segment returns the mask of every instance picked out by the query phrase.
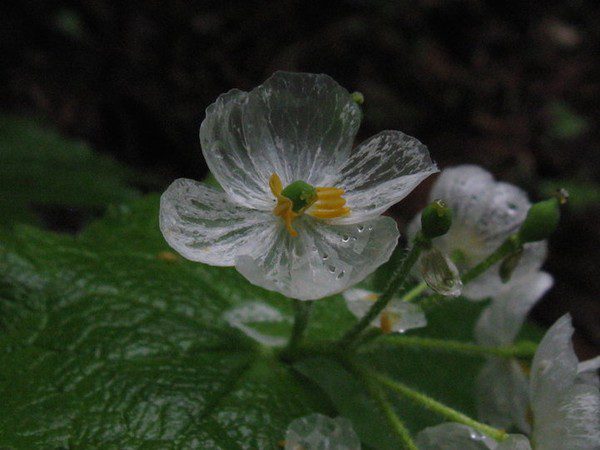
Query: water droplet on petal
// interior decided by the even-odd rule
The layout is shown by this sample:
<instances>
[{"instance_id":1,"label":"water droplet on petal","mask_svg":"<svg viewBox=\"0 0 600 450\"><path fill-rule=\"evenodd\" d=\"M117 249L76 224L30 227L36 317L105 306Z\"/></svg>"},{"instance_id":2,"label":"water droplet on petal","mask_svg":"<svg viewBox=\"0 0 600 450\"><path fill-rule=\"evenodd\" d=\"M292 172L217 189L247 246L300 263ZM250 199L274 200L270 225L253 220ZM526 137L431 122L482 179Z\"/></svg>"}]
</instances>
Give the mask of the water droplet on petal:
<instances>
[{"instance_id":1,"label":"water droplet on petal","mask_svg":"<svg viewBox=\"0 0 600 450\"><path fill-rule=\"evenodd\" d=\"M331 273L335 273L336 269L335 266L331 265L330 266L329 264L328 269Z\"/></svg>"},{"instance_id":2,"label":"water droplet on petal","mask_svg":"<svg viewBox=\"0 0 600 450\"><path fill-rule=\"evenodd\" d=\"M359 225L357 226L357 230L360 234L361 233L363 232L365 227L363 226L365 225Z\"/></svg>"},{"instance_id":3,"label":"water droplet on petal","mask_svg":"<svg viewBox=\"0 0 600 450\"><path fill-rule=\"evenodd\" d=\"M350 237L351 236L345 235L343 235L342 238L342 242L344 242L344 243L349 241Z\"/></svg>"}]
</instances>

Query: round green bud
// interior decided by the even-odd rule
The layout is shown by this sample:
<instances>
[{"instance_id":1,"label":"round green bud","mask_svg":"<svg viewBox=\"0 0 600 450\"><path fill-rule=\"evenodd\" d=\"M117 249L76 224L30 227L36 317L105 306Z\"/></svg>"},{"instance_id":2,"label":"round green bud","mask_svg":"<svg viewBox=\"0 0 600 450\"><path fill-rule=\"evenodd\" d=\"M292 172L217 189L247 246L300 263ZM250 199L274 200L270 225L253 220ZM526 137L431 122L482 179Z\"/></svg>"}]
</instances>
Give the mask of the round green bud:
<instances>
[{"instance_id":1,"label":"round green bud","mask_svg":"<svg viewBox=\"0 0 600 450\"><path fill-rule=\"evenodd\" d=\"M312 205L317 200L317 192L315 187L301 180L296 180L282 190L281 195L291 200L292 202L292 212L298 213Z\"/></svg>"},{"instance_id":2,"label":"round green bud","mask_svg":"<svg viewBox=\"0 0 600 450\"><path fill-rule=\"evenodd\" d=\"M351 94L353 100L356 104L361 105L364 103L364 95L360 92L356 91Z\"/></svg>"},{"instance_id":3,"label":"round green bud","mask_svg":"<svg viewBox=\"0 0 600 450\"><path fill-rule=\"evenodd\" d=\"M450 208L441 200L436 200L430 204L422 211L421 220L422 234L428 239L432 239L446 234L452 225L452 213Z\"/></svg>"},{"instance_id":4,"label":"round green bud","mask_svg":"<svg viewBox=\"0 0 600 450\"><path fill-rule=\"evenodd\" d=\"M524 221L521 226L519 232L519 237L523 243L539 241L546 239L554 232L558 225L560 217L560 206L561 200L558 198L552 198L547 200L541 201L531 206Z\"/></svg>"}]
</instances>

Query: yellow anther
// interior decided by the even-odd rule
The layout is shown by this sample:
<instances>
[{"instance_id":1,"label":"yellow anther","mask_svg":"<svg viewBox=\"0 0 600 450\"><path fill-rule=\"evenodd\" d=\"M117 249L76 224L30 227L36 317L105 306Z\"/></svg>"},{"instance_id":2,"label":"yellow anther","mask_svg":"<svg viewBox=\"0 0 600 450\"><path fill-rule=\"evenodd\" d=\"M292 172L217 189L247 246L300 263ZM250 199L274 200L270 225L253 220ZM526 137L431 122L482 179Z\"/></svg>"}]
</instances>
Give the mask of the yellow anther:
<instances>
[{"instance_id":1,"label":"yellow anther","mask_svg":"<svg viewBox=\"0 0 600 450\"><path fill-rule=\"evenodd\" d=\"M380 320L380 327L382 331L384 334L388 334L392 332L393 321L389 314L385 311L381 313Z\"/></svg>"},{"instance_id":2,"label":"yellow anther","mask_svg":"<svg viewBox=\"0 0 600 450\"><path fill-rule=\"evenodd\" d=\"M299 181L293 183L285 189L286 195L291 196L291 199L281 194L284 190L281 180L277 174L273 173L269 180L270 189L277 200L277 204L273 210L274 215L282 218L284 222L286 229L292 237L296 237L298 234L292 225L293 221L304 212L316 218L323 219L330 219L345 216L350 213L350 208L345 206L346 200L342 197L345 192L343 189L332 187L318 187L315 189L303 182ZM308 200L303 200L307 198L299 194L298 198L293 194L286 192L298 186L297 184L306 186L309 190L310 196ZM296 209L294 212L294 201L296 201ZM316 190L316 198L312 197Z\"/></svg>"}]
</instances>

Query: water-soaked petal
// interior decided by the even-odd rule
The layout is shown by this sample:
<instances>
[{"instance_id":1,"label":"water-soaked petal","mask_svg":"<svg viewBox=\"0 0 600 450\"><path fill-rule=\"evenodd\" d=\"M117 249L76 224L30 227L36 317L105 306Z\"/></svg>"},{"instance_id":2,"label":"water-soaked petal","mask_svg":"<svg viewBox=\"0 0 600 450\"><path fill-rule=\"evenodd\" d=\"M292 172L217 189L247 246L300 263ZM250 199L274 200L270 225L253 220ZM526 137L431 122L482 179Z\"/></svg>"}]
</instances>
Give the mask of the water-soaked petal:
<instances>
[{"instance_id":1,"label":"water-soaked petal","mask_svg":"<svg viewBox=\"0 0 600 450\"><path fill-rule=\"evenodd\" d=\"M427 322L424 312L418 305L393 298L384 310L371 323L372 326L381 328L386 332L397 332L402 333L410 329L419 328L426 326ZM348 308L359 320L366 314L378 297L378 294L364 289L354 288L346 290L343 294Z\"/></svg>"},{"instance_id":2,"label":"water-soaked petal","mask_svg":"<svg viewBox=\"0 0 600 450\"><path fill-rule=\"evenodd\" d=\"M290 424L286 432L285 439L285 450L360 450L361 446L359 439L353 429L350 421L342 417L332 418L319 414L313 414L295 420Z\"/></svg>"},{"instance_id":3,"label":"water-soaked petal","mask_svg":"<svg viewBox=\"0 0 600 450\"><path fill-rule=\"evenodd\" d=\"M397 242L398 233L395 221L388 217L378 217L359 224L349 224L335 225L301 216L297 221L298 237L292 237L281 224L271 246L262 253L253 257L241 255L236 262L236 268L251 282L264 288L277 291L289 297L304 300L317 299L340 292L362 280L379 266L388 260Z\"/></svg>"},{"instance_id":4,"label":"water-soaked petal","mask_svg":"<svg viewBox=\"0 0 600 450\"><path fill-rule=\"evenodd\" d=\"M332 184L345 189L348 206L352 209L352 214L346 221L358 220L362 218L377 216L405 197L422 181L430 175L438 171L436 166L431 160L427 148L417 140L398 131L384 131L362 143L355 149L339 170L339 177L332 180Z\"/></svg>"},{"instance_id":5,"label":"water-soaked petal","mask_svg":"<svg viewBox=\"0 0 600 450\"><path fill-rule=\"evenodd\" d=\"M219 266L232 266L238 254L250 254L261 253L263 249L271 240L277 226L272 214L243 207L231 201L225 193L201 183L187 179L178 179L171 184L161 197L160 208L160 228L165 239L169 245L187 259Z\"/></svg>"},{"instance_id":6,"label":"water-soaked petal","mask_svg":"<svg viewBox=\"0 0 600 450\"><path fill-rule=\"evenodd\" d=\"M233 327L238 329L246 335L263 345L273 347L286 345L288 339L274 332L283 324L291 324L290 318L285 316L278 310L270 306L260 302L249 302L227 311L224 314L224 319Z\"/></svg>"}]
</instances>

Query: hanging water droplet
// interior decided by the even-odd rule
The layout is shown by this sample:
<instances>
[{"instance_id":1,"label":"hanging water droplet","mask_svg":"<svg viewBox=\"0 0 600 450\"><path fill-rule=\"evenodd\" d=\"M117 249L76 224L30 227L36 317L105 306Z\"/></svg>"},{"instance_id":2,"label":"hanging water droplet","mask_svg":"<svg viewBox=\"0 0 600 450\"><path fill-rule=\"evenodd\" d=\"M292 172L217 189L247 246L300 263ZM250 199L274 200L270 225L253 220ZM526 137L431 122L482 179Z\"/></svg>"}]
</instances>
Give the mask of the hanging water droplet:
<instances>
[{"instance_id":1,"label":"hanging water droplet","mask_svg":"<svg viewBox=\"0 0 600 450\"><path fill-rule=\"evenodd\" d=\"M349 235L343 235L342 238L342 242L346 243L347 242L349 241L350 237Z\"/></svg>"},{"instance_id":2,"label":"hanging water droplet","mask_svg":"<svg viewBox=\"0 0 600 450\"><path fill-rule=\"evenodd\" d=\"M462 288L462 282L460 278L458 270L452 261L438 250L433 248L424 252L420 259L420 271L424 280L430 288L439 293L446 296L456 296L460 295Z\"/></svg>"},{"instance_id":3,"label":"hanging water droplet","mask_svg":"<svg viewBox=\"0 0 600 450\"><path fill-rule=\"evenodd\" d=\"M357 230L360 234L361 233L363 232L365 227L363 226L365 225L359 225L357 226Z\"/></svg>"}]
</instances>

